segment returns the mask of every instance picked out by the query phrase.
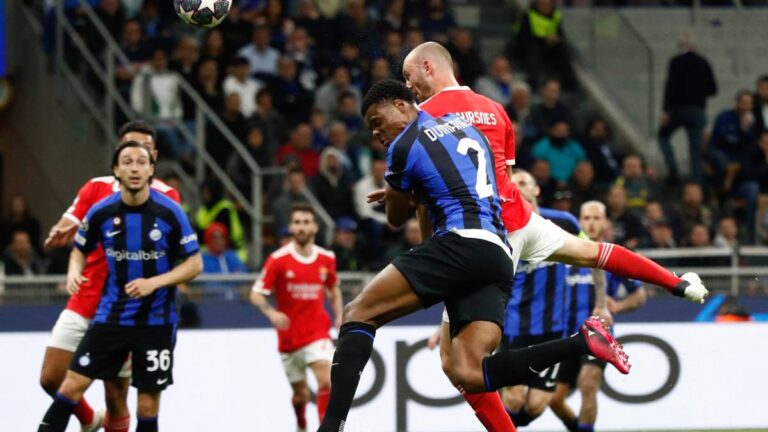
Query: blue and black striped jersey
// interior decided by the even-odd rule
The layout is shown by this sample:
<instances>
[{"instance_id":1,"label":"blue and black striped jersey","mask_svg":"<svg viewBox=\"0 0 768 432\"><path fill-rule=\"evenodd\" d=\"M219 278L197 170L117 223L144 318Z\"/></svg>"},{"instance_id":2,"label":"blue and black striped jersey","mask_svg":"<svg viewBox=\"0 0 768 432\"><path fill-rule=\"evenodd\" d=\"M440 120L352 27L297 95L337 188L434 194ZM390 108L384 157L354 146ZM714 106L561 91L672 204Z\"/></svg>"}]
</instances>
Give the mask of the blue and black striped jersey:
<instances>
[{"instance_id":1,"label":"blue and black striped jersey","mask_svg":"<svg viewBox=\"0 0 768 432\"><path fill-rule=\"evenodd\" d=\"M633 293L642 287L642 283L636 280L630 279L606 272L606 285L607 295L617 300L621 299Z\"/></svg>"},{"instance_id":2,"label":"blue and black striped jersey","mask_svg":"<svg viewBox=\"0 0 768 432\"><path fill-rule=\"evenodd\" d=\"M492 241L506 243L506 232L500 214L501 203L499 198L493 166L493 153L485 136L476 128L459 117L451 114L435 119L422 110L417 117L388 147L387 156L388 169L385 178L392 188L402 191L414 191L421 202L425 204L429 212L435 235L443 235L449 231L484 230L497 237Z\"/></svg>"},{"instance_id":3,"label":"blue and black striped jersey","mask_svg":"<svg viewBox=\"0 0 768 432\"><path fill-rule=\"evenodd\" d=\"M531 263L521 260L518 265L509 303L507 304L504 328L504 334L511 339L517 336L538 335L550 333L562 333L565 329L564 311L566 290L566 277L568 273L569 266L555 262L549 262ZM541 207L538 214L548 219L568 232L578 234L581 230L577 219L569 213Z\"/></svg>"},{"instance_id":4,"label":"blue and black striped jersey","mask_svg":"<svg viewBox=\"0 0 768 432\"><path fill-rule=\"evenodd\" d=\"M127 295L124 288L127 283L138 278L150 278L170 271L178 259L184 259L198 252L199 248L197 237L181 207L161 193L151 189L149 200L140 206L132 207L123 203L119 191L92 206L75 237L75 246L87 255L101 243L104 249L109 269L94 322L132 326L173 324L178 321L175 304L175 286L162 287L143 299L133 299Z\"/></svg>"},{"instance_id":5,"label":"blue and black striped jersey","mask_svg":"<svg viewBox=\"0 0 768 432\"><path fill-rule=\"evenodd\" d=\"M593 272L591 268L586 268L569 266L567 281L567 287L565 297L565 316L566 330L567 334L573 334L577 332L586 319L590 317L595 305L594 282Z\"/></svg>"}]
</instances>

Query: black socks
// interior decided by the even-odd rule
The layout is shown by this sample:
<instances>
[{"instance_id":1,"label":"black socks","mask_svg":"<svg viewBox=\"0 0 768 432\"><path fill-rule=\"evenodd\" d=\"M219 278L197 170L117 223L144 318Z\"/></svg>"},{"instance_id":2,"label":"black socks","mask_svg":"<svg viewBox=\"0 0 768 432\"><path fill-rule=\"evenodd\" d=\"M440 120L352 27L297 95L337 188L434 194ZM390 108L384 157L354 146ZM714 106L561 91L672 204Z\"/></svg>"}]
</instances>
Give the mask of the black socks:
<instances>
[{"instance_id":1,"label":"black socks","mask_svg":"<svg viewBox=\"0 0 768 432\"><path fill-rule=\"evenodd\" d=\"M363 370L371 355L376 328L370 325L359 322L348 322L341 326L336 350L333 359L331 367L331 392L326 413L318 432L342 432Z\"/></svg>"},{"instance_id":2,"label":"black socks","mask_svg":"<svg viewBox=\"0 0 768 432\"><path fill-rule=\"evenodd\" d=\"M64 432L68 424L69 419L77 403L77 402L70 400L59 393L57 393L54 398L53 402L50 406L39 426L38 432Z\"/></svg>"},{"instance_id":3,"label":"black socks","mask_svg":"<svg viewBox=\"0 0 768 432\"><path fill-rule=\"evenodd\" d=\"M531 373L538 373L564 360L588 353L587 345L582 334L577 332L576 336L535 345L523 349L515 350L501 351L485 359L483 365L486 384L486 391L494 391L503 387L524 384Z\"/></svg>"}]
</instances>

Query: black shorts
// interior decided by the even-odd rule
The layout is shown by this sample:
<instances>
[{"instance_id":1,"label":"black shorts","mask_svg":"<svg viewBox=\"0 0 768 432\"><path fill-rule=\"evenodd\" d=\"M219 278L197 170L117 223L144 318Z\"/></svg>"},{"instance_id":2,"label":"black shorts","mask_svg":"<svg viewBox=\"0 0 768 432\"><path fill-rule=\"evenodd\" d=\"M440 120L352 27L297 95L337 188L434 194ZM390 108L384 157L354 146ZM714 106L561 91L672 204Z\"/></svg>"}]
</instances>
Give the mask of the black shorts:
<instances>
[{"instance_id":1,"label":"black shorts","mask_svg":"<svg viewBox=\"0 0 768 432\"><path fill-rule=\"evenodd\" d=\"M604 370L607 364L605 362L588 355L584 355L561 362L561 366L557 382L567 384L573 389L577 388L578 378L582 365L587 363L596 365L597 366Z\"/></svg>"},{"instance_id":2,"label":"black shorts","mask_svg":"<svg viewBox=\"0 0 768 432\"><path fill-rule=\"evenodd\" d=\"M450 321L451 337L455 336L466 324L475 321L489 321L503 327L505 309L510 293L509 289L514 279L514 270L510 256L498 245L485 240L462 237L454 232L439 236L435 236L396 258L392 263L404 276L419 299L423 307L427 308L441 301L445 303Z\"/></svg>"},{"instance_id":3,"label":"black shorts","mask_svg":"<svg viewBox=\"0 0 768 432\"><path fill-rule=\"evenodd\" d=\"M108 380L115 379L124 362L130 354L132 361L132 385L139 390L150 392L162 391L173 382L172 372L176 325L148 326L134 327L95 323L87 331L75 353L70 367L73 371L93 379Z\"/></svg>"},{"instance_id":4,"label":"black shorts","mask_svg":"<svg viewBox=\"0 0 768 432\"><path fill-rule=\"evenodd\" d=\"M562 339L563 337L562 333L549 333L541 335L523 335L515 337L511 340L504 336L500 345L500 350L512 350L523 349L535 345L550 341ZM538 373L531 373L525 383L529 388L533 388L549 392L554 392L561 369L561 364L559 363Z\"/></svg>"}]
</instances>

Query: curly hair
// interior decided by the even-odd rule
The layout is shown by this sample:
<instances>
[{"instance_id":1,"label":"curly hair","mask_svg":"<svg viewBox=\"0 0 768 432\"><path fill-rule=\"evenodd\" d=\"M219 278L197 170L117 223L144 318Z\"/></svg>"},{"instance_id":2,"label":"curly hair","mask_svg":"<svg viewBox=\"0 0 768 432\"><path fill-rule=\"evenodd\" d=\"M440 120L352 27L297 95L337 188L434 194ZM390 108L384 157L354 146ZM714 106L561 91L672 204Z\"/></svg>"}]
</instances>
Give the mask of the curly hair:
<instances>
[{"instance_id":1,"label":"curly hair","mask_svg":"<svg viewBox=\"0 0 768 432\"><path fill-rule=\"evenodd\" d=\"M131 132L136 132L141 133L152 136L152 142L155 143L157 142L157 133L154 127L147 123L141 120L136 120L134 121L130 121L126 123L119 129L118 133L118 137L122 138L125 135Z\"/></svg>"},{"instance_id":2,"label":"curly hair","mask_svg":"<svg viewBox=\"0 0 768 432\"><path fill-rule=\"evenodd\" d=\"M404 83L393 79L386 79L378 82L372 86L370 90L366 93L361 106L361 113L364 117L367 111L371 106L384 101L402 100L409 103L414 103L414 97L410 89L408 89Z\"/></svg>"}]
</instances>

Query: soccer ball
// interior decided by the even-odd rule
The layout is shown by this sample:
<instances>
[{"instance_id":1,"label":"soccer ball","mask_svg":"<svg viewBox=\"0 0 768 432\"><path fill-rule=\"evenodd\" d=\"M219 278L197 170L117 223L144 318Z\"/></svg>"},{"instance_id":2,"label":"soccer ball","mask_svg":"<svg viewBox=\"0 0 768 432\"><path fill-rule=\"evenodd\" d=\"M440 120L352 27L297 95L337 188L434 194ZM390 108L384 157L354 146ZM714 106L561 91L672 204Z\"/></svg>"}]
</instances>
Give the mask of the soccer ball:
<instances>
[{"instance_id":1,"label":"soccer ball","mask_svg":"<svg viewBox=\"0 0 768 432\"><path fill-rule=\"evenodd\" d=\"M224 20L230 9L232 0L174 0L174 9L178 15L185 23L196 26L207 28L213 28L217 26Z\"/></svg>"}]
</instances>

